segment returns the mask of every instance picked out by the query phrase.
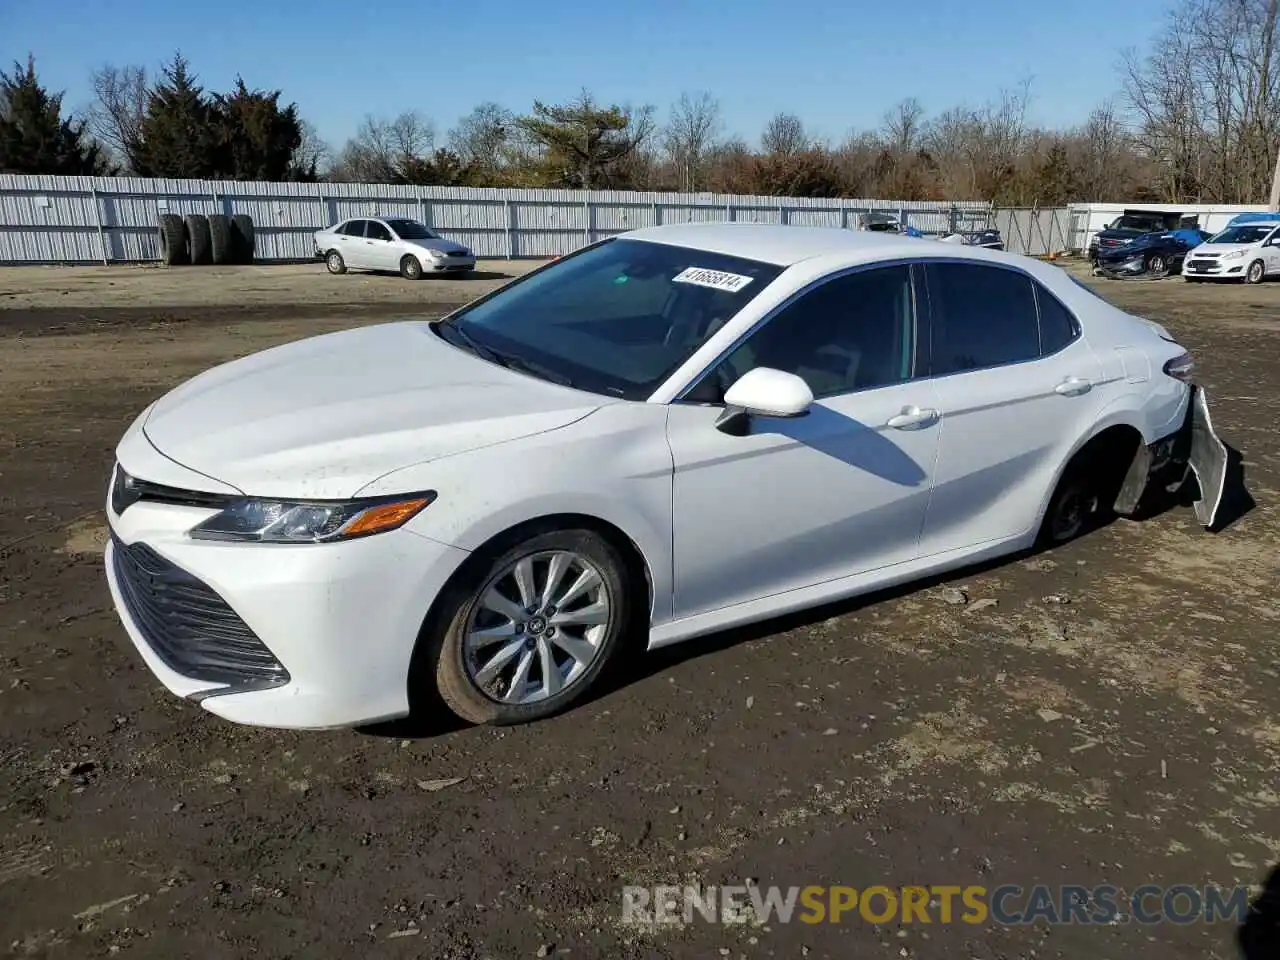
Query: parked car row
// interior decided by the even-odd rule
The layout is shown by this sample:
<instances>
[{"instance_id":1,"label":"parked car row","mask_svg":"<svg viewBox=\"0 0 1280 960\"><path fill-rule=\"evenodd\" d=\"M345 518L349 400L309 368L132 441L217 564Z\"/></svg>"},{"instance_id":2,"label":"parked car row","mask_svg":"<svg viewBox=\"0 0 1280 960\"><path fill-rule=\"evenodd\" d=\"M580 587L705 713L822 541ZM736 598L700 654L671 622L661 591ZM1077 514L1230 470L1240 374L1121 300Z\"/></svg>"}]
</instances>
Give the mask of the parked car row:
<instances>
[{"instance_id":1,"label":"parked car row","mask_svg":"<svg viewBox=\"0 0 1280 960\"><path fill-rule=\"evenodd\" d=\"M1089 248L1089 257L1099 275L1114 278L1156 278L1180 274L1187 282L1214 279L1236 280L1255 284L1280 274L1280 212L1242 213L1233 218L1224 229L1213 235L1186 222L1195 219L1174 214L1127 212L1093 238ZM1175 217L1179 225L1170 226Z\"/></svg>"},{"instance_id":2,"label":"parked car row","mask_svg":"<svg viewBox=\"0 0 1280 960\"><path fill-rule=\"evenodd\" d=\"M315 255L324 261L330 274L343 274L352 269L365 270L397 271L407 279L417 280L428 274L465 273L475 269L475 254L466 246L444 238L418 220L397 216L374 216L352 218L314 233Z\"/></svg>"}]
</instances>

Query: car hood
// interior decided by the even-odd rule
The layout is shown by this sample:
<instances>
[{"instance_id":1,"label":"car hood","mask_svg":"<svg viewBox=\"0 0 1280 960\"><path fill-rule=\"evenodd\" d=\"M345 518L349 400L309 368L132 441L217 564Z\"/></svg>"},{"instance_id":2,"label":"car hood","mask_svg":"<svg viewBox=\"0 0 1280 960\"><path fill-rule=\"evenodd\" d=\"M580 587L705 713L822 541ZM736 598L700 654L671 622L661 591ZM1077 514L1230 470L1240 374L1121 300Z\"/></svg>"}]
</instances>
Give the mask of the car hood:
<instances>
[{"instance_id":1,"label":"car hood","mask_svg":"<svg viewBox=\"0 0 1280 960\"><path fill-rule=\"evenodd\" d=\"M1178 247L1177 239L1167 235L1155 234L1146 234L1135 238L1123 245L1100 251L1099 257L1106 259L1128 258L1152 249Z\"/></svg>"},{"instance_id":2,"label":"car hood","mask_svg":"<svg viewBox=\"0 0 1280 960\"><path fill-rule=\"evenodd\" d=\"M1203 243L1194 248L1196 253L1218 256L1239 251L1249 251L1257 248L1257 244L1233 243Z\"/></svg>"},{"instance_id":3,"label":"car hood","mask_svg":"<svg viewBox=\"0 0 1280 960\"><path fill-rule=\"evenodd\" d=\"M406 244L426 250L444 253L462 253L467 255L470 251L464 245L445 239L423 239L403 240Z\"/></svg>"},{"instance_id":4,"label":"car hood","mask_svg":"<svg viewBox=\"0 0 1280 960\"><path fill-rule=\"evenodd\" d=\"M1100 240L1130 240L1145 235L1153 231L1132 228L1111 228L1098 231L1097 238Z\"/></svg>"},{"instance_id":5,"label":"car hood","mask_svg":"<svg viewBox=\"0 0 1280 960\"><path fill-rule=\"evenodd\" d=\"M613 401L496 366L441 340L428 322L401 322L371 326L315 337L274 348L213 368L180 386L156 402L141 428L152 444L169 459L251 495L324 499L349 497L375 479L393 470L562 427Z\"/></svg>"}]
</instances>

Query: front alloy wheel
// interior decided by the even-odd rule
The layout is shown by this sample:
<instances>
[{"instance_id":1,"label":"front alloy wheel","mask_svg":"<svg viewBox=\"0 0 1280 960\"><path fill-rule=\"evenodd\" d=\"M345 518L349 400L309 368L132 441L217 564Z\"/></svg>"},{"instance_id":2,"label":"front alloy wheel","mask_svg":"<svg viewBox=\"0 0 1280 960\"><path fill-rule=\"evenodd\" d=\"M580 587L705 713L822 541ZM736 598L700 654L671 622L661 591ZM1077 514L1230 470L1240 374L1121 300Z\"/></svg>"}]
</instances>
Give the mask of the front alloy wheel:
<instances>
[{"instance_id":1,"label":"front alloy wheel","mask_svg":"<svg viewBox=\"0 0 1280 960\"><path fill-rule=\"evenodd\" d=\"M1148 262L1148 271L1152 274L1158 276L1163 276L1167 271L1167 264L1164 258L1159 255L1153 255Z\"/></svg>"},{"instance_id":2,"label":"front alloy wheel","mask_svg":"<svg viewBox=\"0 0 1280 960\"><path fill-rule=\"evenodd\" d=\"M424 273L423 265L414 255L406 255L401 262L401 274L406 279L415 281L421 279Z\"/></svg>"},{"instance_id":3,"label":"front alloy wheel","mask_svg":"<svg viewBox=\"0 0 1280 960\"><path fill-rule=\"evenodd\" d=\"M1261 283L1265 275L1265 267L1262 261L1258 260L1253 262L1249 267L1246 274L1246 282L1250 284L1256 284Z\"/></svg>"},{"instance_id":4,"label":"front alloy wheel","mask_svg":"<svg viewBox=\"0 0 1280 960\"><path fill-rule=\"evenodd\" d=\"M559 711L584 695L606 666L618 646L629 614L623 564L615 549L596 533L584 530L555 532L534 537L497 558L466 600L458 604L437 655L436 684L447 706L462 718L475 723L517 723L537 719Z\"/></svg>"}]
</instances>

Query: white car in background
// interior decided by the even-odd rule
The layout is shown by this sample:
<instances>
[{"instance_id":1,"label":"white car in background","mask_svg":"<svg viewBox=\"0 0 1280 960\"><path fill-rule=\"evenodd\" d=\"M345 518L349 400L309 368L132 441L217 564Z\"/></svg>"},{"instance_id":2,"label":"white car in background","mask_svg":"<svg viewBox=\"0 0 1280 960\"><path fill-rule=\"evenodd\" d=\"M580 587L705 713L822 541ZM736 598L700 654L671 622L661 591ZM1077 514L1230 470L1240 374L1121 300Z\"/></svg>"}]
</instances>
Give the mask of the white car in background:
<instances>
[{"instance_id":1,"label":"white car in background","mask_svg":"<svg viewBox=\"0 0 1280 960\"><path fill-rule=\"evenodd\" d=\"M1254 213L1237 215L1224 230L1190 250L1184 259L1181 272L1185 280L1224 279L1242 280L1251 284L1261 283L1268 277L1280 276L1280 213Z\"/></svg>"},{"instance_id":2,"label":"white car in background","mask_svg":"<svg viewBox=\"0 0 1280 960\"><path fill-rule=\"evenodd\" d=\"M428 274L465 273L474 270L476 261L474 253L464 245L446 239L419 221L410 218L390 216L353 217L314 234L315 255L324 260L330 273L342 274L351 269L366 270L397 271L407 279L417 280Z\"/></svg>"},{"instance_id":3,"label":"white car in background","mask_svg":"<svg viewBox=\"0 0 1280 960\"><path fill-rule=\"evenodd\" d=\"M1055 266L1004 252L838 229L740 224L686 224L644 229L593 244L533 271L439 320L376 324L278 346L205 372L148 406L120 441L108 497L107 577L117 610L140 655L168 689L233 722L279 727L344 727L406 715L418 698L437 696L468 722L516 723L548 716L583 698L630 640L654 648L1077 536L1111 511L1132 512L1150 483L1172 488L1194 473L1201 491L1196 516L1209 525L1221 497L1226 451L1215 437L1186 352L1162 327L1117 310Z\"/></svg>"}]
</instances>

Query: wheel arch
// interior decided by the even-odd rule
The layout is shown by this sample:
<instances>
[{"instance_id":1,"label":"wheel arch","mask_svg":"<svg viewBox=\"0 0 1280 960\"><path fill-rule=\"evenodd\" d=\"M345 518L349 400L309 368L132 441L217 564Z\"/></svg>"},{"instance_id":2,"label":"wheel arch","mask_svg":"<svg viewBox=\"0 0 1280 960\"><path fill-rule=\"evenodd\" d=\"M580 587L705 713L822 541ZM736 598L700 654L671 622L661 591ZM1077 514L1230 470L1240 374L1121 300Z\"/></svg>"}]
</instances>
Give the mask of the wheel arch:
<instances>
[{"instance_id":1,"label":"wheel arch","mask_svg":"<svg viewBox=\"0 0 1280 960\"><path fill-rule=\"evenodd\" d=\"M1092 431L1078 440L1058 466L1042 498L1032 529L1033 533L1038 532L1043 526L1049 506L1064 479L1075 466L1094 457L1115 457L1120 480L1122 480L1134 457L1148 442L1142 429L1133 422L1137 417L1117 416L1099 422Z\"/></svg>"},{"instance_id":2,"label":"wheel arch","mask_svg":"<svg viewBox=\"0 0 1280 960\"><path fill-rule=\"evenodd\" d=\"M562 512L545 514L518 522L488 537L454 570L432 600L424 617L413 650L409 675L409 695L411 700L422 693L420 679L434 636L442 629L451 605L485 564L515 544L530 537L555 530L586 529L599 534L617 549L627 567L628 581L643 589L644 595L636 598L638 615L634 626L642 643L646 642L654 611L655 589L651 562L634 538L613 522L588 513Z\"/></svg>"}]
</instances>

